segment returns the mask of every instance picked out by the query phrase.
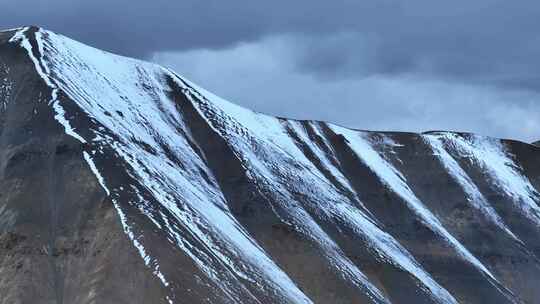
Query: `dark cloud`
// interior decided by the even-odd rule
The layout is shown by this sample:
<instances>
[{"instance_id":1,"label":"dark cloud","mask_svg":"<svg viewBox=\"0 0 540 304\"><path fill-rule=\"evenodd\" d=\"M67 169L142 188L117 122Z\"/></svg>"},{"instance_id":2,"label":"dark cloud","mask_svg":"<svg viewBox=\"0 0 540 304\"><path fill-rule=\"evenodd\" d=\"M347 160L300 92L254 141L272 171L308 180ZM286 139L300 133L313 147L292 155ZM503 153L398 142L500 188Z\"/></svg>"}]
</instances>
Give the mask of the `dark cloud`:
<instances>
[{"instance_id":1,"label":"dark cloud","mask_svg":"<svg viewBox=\"0 0 540 304\"><path fill-rule=\"evenodd\" d=\"M242 42L255 41L269 35L292 34L298 36L298 68L307 72L332 77L350 77L380 74L392 75L412 72L473 82L540 89L540 80L536 73L540 68L540 61L536 58L540 51L540 5L539 1L525 0L518 3L503 0L453 1L424 0L410 1L377 0L359 1L346 0L336 1L217 1L184 0L180 1L157 0L153 1L115 1L20 0L3 3L0 24L6 27L23 24L39 24L101 48L137 57L149 57L153 52L205 48L212 49L229 47Z\"/></svg>"}]
</instances>

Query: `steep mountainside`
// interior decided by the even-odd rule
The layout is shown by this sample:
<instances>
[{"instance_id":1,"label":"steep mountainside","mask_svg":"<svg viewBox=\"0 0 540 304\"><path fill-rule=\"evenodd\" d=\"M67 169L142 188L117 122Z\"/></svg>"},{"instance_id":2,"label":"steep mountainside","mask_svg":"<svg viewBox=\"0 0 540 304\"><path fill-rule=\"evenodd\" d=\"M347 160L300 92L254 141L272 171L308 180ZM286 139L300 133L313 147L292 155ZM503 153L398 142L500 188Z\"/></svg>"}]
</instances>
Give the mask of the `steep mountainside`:
<instances>
[{"instance_id":1,"label":"steep mountainside","mask_svg":"<svg viewBox=\"0 0 540 304\"><path fill-rule=\"evenodd\" d=\"M32 27L0 32L0 303L443 303L540 303L540 148L529 144L468 134L433 132L424 134L358 131L323 122L289 120L258 114L222 100L171 71L155 65L103 52L48 31Z\"/></svg>"}]
</instances>

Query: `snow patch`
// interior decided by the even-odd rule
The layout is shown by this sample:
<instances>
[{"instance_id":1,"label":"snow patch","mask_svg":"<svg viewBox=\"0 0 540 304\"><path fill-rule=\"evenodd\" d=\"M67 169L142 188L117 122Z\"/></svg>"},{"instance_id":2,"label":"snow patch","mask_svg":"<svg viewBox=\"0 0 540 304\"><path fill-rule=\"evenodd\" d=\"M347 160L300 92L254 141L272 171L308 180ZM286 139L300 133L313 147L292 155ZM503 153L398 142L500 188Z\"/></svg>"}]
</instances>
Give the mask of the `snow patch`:
<instances>
[{"instance_id":1,"label":"snow patch","mask_svg":"<svg viewBox=\"0 0 540 304\"><path fill-rule=\"evenodd\" d=\"M468 197L468 202L475 208L482 212L486 217L488 219L508 234L517 241L521 242L510 230L489 203L471 179L452 156L445 150L443 142L436 136L432 135L424 135L423 138L426 143L432 148L435 156L439 159L450 175L462 188Z\"/></svg>"},{"instance_id":2,"label":"snow patch","mask_svg":"<svg viewBox=\"0 0 540 304\"><path fill-rule=\"evenodd\" d=\"M350 147L358 156L381 180L386 186L400 196L407 204L410 209L416 213L419 217L430 229L448 242L456 251L461 257L474 266L481 272L496 282L498 282L494 275L473 255L456 239L445 229L438 219L416 196L407 184L404 176L375 150L367 140L362 137L362 134L345 128L330 124L330 128L337 134L341 134L346 138Z\"/></svg>"},{"instance_id":3,"label":"snow patch","mask_svg":"<svg viewBox=\"0 0 540 304\"><path fill-rule=\"evenodd\" d=\"M522 173L522 169L514 162L504 146L499 140L478 136L472 136L467 139L456 134L446 133L434 135L444 142L450 152L455 152L458 156L469 160L471 164L479 166L483 173L487 175L488 179L496 189L507 195L514 204L515 208L536 225L540 227L540 208L538 200L540 194L534 187L526 176Z\"/></svg>"}]
</instances>

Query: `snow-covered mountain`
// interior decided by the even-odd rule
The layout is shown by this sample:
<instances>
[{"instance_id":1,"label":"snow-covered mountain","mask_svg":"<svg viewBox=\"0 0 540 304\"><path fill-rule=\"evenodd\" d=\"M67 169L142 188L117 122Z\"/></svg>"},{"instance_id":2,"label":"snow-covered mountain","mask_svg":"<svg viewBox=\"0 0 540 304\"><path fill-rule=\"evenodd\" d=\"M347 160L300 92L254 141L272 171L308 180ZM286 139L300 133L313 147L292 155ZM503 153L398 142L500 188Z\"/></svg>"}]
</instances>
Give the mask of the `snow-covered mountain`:
<instances>
[{"instance_id":1,"label":"snow-covered mountain","mask_svg":"<svg viewBox=\"0 0 540 304\"><path fill-rule=\"evenodd\" d=\"M41 28L29 27L0 32L0 303L424 303L540 303L540 147L519 142L451 132L407 133L357 131L324 122L287 120L256 113L219 98L169 70L156 65L103 52Z\"/></svg>"}]
</instances>

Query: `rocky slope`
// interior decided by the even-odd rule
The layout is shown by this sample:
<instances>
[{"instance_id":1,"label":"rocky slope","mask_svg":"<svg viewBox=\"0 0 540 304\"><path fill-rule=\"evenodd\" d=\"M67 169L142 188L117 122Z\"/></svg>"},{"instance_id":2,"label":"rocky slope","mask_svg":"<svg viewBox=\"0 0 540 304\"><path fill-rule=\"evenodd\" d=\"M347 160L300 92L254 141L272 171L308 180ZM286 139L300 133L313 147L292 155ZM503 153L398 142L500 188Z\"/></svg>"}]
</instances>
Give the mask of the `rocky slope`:
<instances>
[{"instance_id":1,"label":"rocky slope","mask_svg":"<svg viewBox=\"0 0 540 304\"><path fill-rule=\"evenodd\" d=\"M158 66L100 51L43 29L31 27L0 32L0 303L424 303L540 303L540 148L529 144L468 134L433 132L424 134L358 131L323 122L286 120L255 113L220 99L173 72Z\"/></svg>"}]
</instances>

